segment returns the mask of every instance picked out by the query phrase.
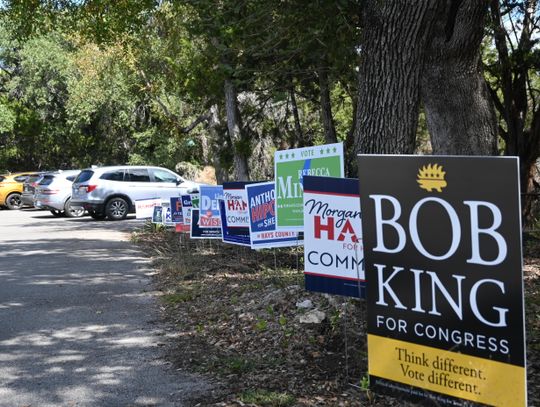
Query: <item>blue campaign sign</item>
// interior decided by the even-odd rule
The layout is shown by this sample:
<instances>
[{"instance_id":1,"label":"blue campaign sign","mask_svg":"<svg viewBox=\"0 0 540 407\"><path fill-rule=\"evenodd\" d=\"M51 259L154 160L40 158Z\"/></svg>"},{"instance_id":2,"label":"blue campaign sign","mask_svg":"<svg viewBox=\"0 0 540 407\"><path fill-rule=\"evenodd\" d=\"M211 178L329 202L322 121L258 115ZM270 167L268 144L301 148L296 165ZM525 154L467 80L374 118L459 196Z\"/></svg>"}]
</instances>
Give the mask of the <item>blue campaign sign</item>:
<instances>
[{"instance_id":1,"label":"blue campaign sign","mask_svg":"<svg viewBox=\"0 0 540 407\"><path fill-rule=\"evenodd\" d=\"M171 219L172 223L178 224L183 224L183 214L182 201L181 197L171 197L170 199Z\"/></svg>"},{"instance_id":2,"label":"blue campaign sign","mask_svg":"<svg viewBox=\"0 0 540 407\"><path fill-rule=\"evenodd\" d=\"M251 244L251 248L256 249L294 246L302 244L298 237L298 233L293 231L276 231L276 224L275 197L275 182L263 182L265 183L250 184L245 186L247 197L250 220L249 225Z\"/></svg>"},{"instance_id":3,"label":"blue campaign sign","mask_svg":"<svg viewBox=\"0 0 540 407\"><path fill-rule=\"evenodd\" d=\"M223 199L223 188L220 184L219 186L200 186L199 219L198 227L203 228L220 228L221 222L218 200Z\"/></svg>"},{"instance_id":4,"label":"blue campaign sign","mask_svg":"<svg viewBox=\"0 0 540 407\"><path fill-rule=\"evenodd\" d=\"M249 228L237 228L239 227L231 228L229 225L227 218L227 214L225 209L226 205L224 200L219 200L221 219L222 240L226 243L245 246L251 246Z\"/></svg>"},{"instance_id":5,"label":"blue campaign sign","mask_svg":"<svg viewBox=\"0 0 540 407\"><path fill-rule=\"evenodd\" d=\"M199 209L192 209L191 213L192 217L190 236L190 238L195 239L221 239L222 237L221 227L207 228L203 228L199 227Z\"/></svg>"},{"instance_id":6,"label":"blue campaign sign","mask_svg":"<svg viewBox=\"0 0 540 407\"><path fill-rule=\"evenodd\" d=\"M247 201L246 185L252 184L255 182L245 182L227 182L223 184L223 206L220 207L223 229L223 241L227 243L251 246L250 240L249 221L249 213Z\"/></svg>"},{"instance_id":7,"label":"blue campaign sign","mask_svg":"<svg viewBox=\"0 0 540 407\"><path fill-rule=\"evenodd\" d=\"M171 208L169 207L163 207L163 224L166 226L174 226L174 224L172 221L171 212Z\"/></svg>"},{"instance_id":8,"label":"blue campaign sign","mask_svg":"<svg viewBox=\"0 0 540 407\"><path fill-rule=\"evenodd\" d=\"M191 229L191 212L193 204L192 203L192 195L181 195L180 199L181 201L182 223L176 223L176 232L190 233ZM176 210L178 208L171 203L171 204Z\"/></svg>"},{"instance_id":9,"label":"blue campaign sign","mask_svg":"<svg viewBox=\"0 0 540 407\"><path fill-rule=\"evenodd\" d=\"M304 263L305 285L307 290L354 297L365 298L366 292L359 187L358 179L305 176L303 196L304 202Z\"/></svg>"},{"instance_id":10,"label":"blue campaign sign","mask_svg":"<svg viewBox=\"0 0 540 407\"><path fill-rule=\"evenodd\" d=\"M182 204L183 220L183 224L188 225L192 224L191 223L191 211L193 207L192 196L190 195L182 195L181 198Z\"/></svg>"},{"instance_id":11,"label":"blue campaign sign","mask_svg":"<svg viewBox=\"0 0 540 407\"><path fill-rule=\"evenodd\" d=\"M162 206L154 206L153 208L152 223L160 224L163 223L163 210Z\"/></svg>"},{"instance_id":12,"label":"blue campaign sign","mask_svg":"<svg viewBox=\"0 0 540 407\"><path fill-rule=\"evenodd\" d=\"M191 195L182 195L181 197L182 203L182 207L186 206L187 207L192 207L192 199Z\"/></svg>"}]
</instances>

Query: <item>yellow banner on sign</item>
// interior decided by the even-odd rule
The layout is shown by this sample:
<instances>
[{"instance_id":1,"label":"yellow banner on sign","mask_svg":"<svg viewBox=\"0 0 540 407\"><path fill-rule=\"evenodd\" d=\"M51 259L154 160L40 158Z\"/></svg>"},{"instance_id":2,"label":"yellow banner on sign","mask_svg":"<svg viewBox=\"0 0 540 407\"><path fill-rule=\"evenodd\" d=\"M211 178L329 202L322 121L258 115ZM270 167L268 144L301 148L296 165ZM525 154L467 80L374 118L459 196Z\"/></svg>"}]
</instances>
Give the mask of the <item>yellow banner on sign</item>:
<instances>
[{"instance_id":1,"label":"yellow banner on sign","mask_svg":"<svg viewBox=\"0 0 540 407\"><path fill-rule=\"evenodd\" d=\"M463 399L495 406L526 406L526 373L525 368L491 360L396 340L368 334L369 370L370 375Z\"/></svg>"}]
</instances>

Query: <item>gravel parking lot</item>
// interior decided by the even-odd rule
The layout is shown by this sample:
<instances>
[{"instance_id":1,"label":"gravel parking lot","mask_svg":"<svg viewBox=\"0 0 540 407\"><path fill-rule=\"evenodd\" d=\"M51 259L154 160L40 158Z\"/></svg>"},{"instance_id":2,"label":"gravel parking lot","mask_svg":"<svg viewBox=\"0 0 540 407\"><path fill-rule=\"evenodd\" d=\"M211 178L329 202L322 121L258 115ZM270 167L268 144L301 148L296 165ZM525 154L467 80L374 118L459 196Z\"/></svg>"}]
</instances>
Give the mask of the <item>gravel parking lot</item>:
<instances>
[{"instance_id":1,"label":"gravel parking lot","mask_svg":"<svg viewBox=\"0 0 540 407\"><path fill-rule=\"evenodd\" d=\"M11 211L0 209L0 406L178 406L189 405L189 400L210 391L210 385L200 379L177 372L162 358L166 331L159 320L157 301L152 291L149 263L129 241L129 233L138 223L133 217L123 222L94 221L88 216L76 219L54 218L49 212L33 210Z\"/></svg>"}]
</instances>

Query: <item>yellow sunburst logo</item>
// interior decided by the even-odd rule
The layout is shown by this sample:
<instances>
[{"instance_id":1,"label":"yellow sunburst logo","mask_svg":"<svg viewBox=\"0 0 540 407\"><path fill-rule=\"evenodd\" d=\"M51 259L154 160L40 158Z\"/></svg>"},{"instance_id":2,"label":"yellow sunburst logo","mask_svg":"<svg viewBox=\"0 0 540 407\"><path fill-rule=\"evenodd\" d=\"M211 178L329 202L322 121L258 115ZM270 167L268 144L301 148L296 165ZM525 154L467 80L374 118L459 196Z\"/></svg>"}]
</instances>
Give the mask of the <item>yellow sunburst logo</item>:
<instances>
[{"instance_id":1,"label":"yellow sunburst logo","mask_svg":"<svg viewBox=\"0 0 540 407\"><path fill-rule=\"evenodd\" d=\"M435 164L429 164L419 169L417 177L417 181L420 187L421 188L429 192L431 192L435 190L440 193L447 185L445 178L446 173L443 169L441 165Z\"/></svg>"}]
</instances>

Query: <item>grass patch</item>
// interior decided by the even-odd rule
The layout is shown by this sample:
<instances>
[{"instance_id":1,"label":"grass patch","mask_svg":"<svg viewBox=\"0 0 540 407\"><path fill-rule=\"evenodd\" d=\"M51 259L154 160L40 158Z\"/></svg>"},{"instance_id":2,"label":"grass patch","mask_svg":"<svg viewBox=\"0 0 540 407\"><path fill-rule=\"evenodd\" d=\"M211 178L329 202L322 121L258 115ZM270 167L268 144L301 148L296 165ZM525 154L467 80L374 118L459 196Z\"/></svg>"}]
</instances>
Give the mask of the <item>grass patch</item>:
<instances>
[{"instance_id":1,"label":"grass patch","mask_svg":"<svg viewBox=\"0 0 540 407\"><path fill-rule=\"evenodd\" d=\"M260 271L261 280L264 281L264 285L272 284L278 287L284 288L293 285L304 286L304 279L303 268L298 270L295 268L289 268L279 267L275 269L263 264L259 265Z\"/></svg>"},{"instance_id":2,"label":"grass patch","mask_svg":"<svg viewBox=\"0 0 540 407\"><path fill-rule=\"evenodd\" d=\"M167 294L163 295L163 301L171 305L192 301L195 297L194 293L189 291L184 292L171 294Z\"/></svg>"},{"instance_id":3,"label":"grass patch","mask_svg":"<svg viewBox=\"0 0 540 407\"><path fill-rule=\"evenodd\" d=\"M211 371L223 376L231 375L231 374L240 376L254 371L258 368L258 364L256 360L238 356L219 356L202 364L205 366L206 371Z\"/></svg>"},{"instance_id":4,"label":"grass patch","mask_svg":"<svg viewBox=\"0 0 540 407\"><path fill-rule=\"evenodd\" d=\"M294 405L296 403L296 399L293 395L285 393L281 393L260 389L256 390L250 390L246 391L240 395L240 399L243 403L252 404L256 404L261 406L280 407L285 407Z\"/></svg>"},{"instance_id":5,"label":"grass patch","mask_svg":"<svg viewBox=\"0 0 540 407\"><path fill-rule=\"evenodd\" d=\"M222 360L223 366L229 373L237 374L241 374L253 371L256 367L255 362L249 359L241 357L229 357Z\"/></svg>"}]
</instances>

